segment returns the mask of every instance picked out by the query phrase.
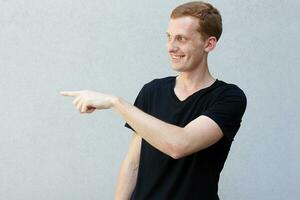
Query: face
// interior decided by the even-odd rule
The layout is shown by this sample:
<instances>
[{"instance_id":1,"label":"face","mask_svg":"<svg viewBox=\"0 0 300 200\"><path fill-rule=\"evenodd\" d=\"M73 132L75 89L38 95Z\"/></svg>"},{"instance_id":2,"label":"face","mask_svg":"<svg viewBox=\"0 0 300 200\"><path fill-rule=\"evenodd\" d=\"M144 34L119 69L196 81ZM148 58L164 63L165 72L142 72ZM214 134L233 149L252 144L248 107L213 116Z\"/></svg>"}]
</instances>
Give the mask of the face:
<instances>
[{"instance_id":1,"label":"face","mask_svg":"<svg viewBox=\"0 0 300 200\"><path fill-rule=\"evenodd\" d=\"M171 61L171 65L173 69L180 72L193 70L203 61L204 57L207 53L205 49L205 43L197 29L199 25L198 23L198 19L190 16L186 16L174 19L170 19L167 30L167 48Z\"/></svg>"}]
</instances>

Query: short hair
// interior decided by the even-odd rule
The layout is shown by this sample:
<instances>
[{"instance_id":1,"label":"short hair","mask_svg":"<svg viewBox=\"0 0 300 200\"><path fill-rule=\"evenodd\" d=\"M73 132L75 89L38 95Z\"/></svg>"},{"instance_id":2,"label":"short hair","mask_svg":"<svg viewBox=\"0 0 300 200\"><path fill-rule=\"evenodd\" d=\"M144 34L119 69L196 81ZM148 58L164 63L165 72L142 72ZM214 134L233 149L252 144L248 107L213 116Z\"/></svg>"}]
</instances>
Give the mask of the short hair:
<instances>
[{"instance_id":1,"label":"short hair","mask_svg":"<svg viewBox=\"0 0 300 200\"><path fill-rule=\"evenodd\" d=\"M197 30L203 38L205 40L211 36L215 36L218 42L222 32L222 19L219 11L214 7L210 4L202 1L192 1L194 2L189 2L178 6L173 10L170 16L171 19L174 19L186 16L190 16L195 17L199 20L199 27Z\"/></svg>"}]
</instances>

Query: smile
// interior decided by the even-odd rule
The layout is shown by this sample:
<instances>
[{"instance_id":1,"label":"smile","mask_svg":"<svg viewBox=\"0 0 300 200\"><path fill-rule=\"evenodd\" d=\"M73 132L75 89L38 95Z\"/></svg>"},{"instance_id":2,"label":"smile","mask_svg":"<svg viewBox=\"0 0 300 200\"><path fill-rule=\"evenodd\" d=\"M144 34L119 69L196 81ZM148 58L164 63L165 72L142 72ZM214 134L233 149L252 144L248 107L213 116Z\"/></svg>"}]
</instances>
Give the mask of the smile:
<instances>
[{"instance_id":1,"label":"smile","mask_svg":"<svg viewBox=\"0 0 300 200\"><path fill-rule=\"evenodd\" d=\"M186 55L171 55L171 58L174 59L179 59L184 57Z\"/></svg>"}]
</instances>

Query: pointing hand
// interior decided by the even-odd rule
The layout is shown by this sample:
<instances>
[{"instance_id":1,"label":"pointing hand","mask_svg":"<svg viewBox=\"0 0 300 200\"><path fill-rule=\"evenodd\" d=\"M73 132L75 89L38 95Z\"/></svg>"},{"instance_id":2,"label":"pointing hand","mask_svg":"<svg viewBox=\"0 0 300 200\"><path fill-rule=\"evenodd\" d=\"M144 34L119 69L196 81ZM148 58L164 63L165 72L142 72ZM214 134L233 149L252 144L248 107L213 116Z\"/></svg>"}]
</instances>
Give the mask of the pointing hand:
<instances>
[{"instance_id":1,"label":"pointing hand","mask_svg":"<svg viewBox=\"0 0 300 200\"><path fill-rule=\"evenodd\" d=\"M99 109L108 109L112 107L114 102L115 101L117 97L110 95L97 92L88 90L83 90L81 91L61 91L60 94L64 96L76 97L74 98L73 103L78 110L82 113L92 113L94 110Z\"/></svg>"}]
</instances>

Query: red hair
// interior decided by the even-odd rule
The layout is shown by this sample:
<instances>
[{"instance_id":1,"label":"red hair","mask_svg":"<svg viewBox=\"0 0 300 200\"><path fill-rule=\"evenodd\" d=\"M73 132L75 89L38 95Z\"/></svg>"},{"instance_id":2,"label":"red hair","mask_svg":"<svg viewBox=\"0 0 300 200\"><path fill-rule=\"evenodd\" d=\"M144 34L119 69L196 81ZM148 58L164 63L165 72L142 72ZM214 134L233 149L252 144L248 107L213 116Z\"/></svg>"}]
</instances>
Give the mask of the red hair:
<instances>
[{"instance_id":1,"label":"red hair","mask_svg":"<svg viewBox=\"0 0 300 200\"><path fill-rule=\"evenodd\" d=\"M180 18L178 17L191 16L197 18L199 21L199 27L197 30L205 40L209 37L212 36L216 37L218 41L220 37L222 32L222 19L220 14L218 10L210 4L202 1L194 1L192 2L191 2L180 5L173 10L170 17L173 19Z\"/></svg>"}]
</instances>

